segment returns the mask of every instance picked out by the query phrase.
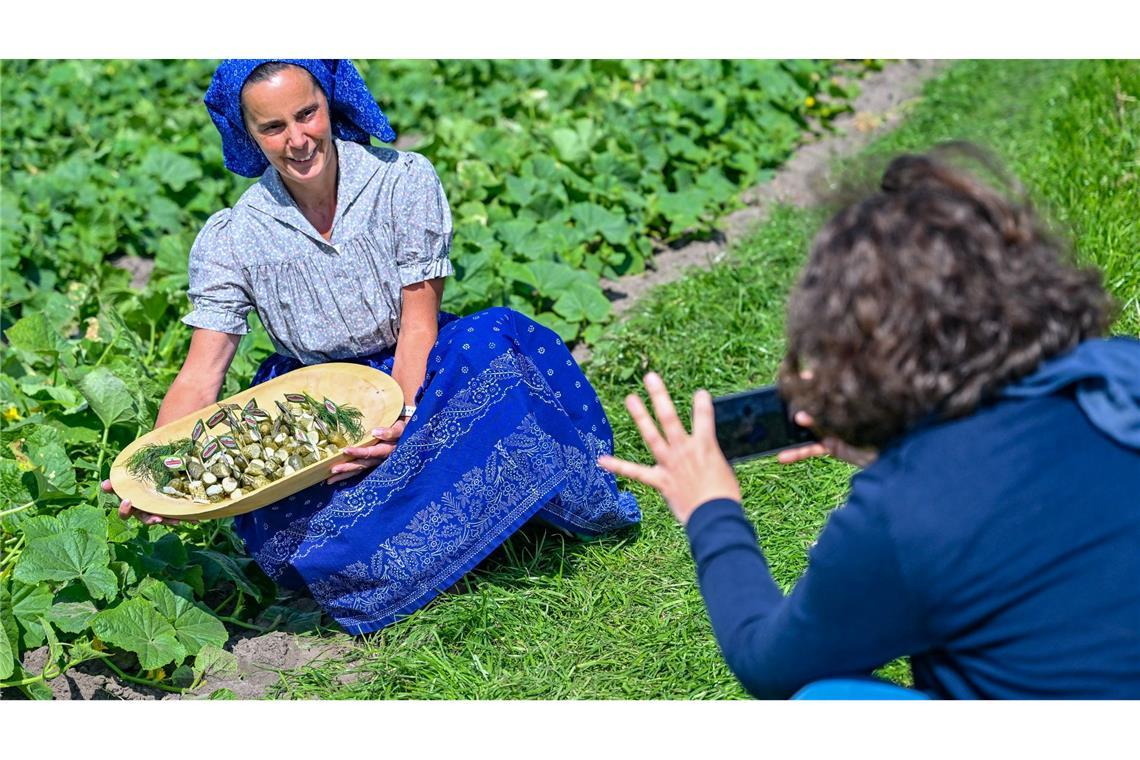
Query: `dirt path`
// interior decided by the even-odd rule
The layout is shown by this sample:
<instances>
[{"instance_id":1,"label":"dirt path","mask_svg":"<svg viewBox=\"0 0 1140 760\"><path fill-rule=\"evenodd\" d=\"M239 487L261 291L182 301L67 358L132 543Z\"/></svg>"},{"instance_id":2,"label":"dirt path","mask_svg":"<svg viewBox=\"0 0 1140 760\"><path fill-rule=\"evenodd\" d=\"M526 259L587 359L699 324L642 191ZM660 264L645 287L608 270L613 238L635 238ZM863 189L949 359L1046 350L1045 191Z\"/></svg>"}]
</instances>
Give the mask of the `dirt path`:
<instances>
[{"instance_id":1,"label":"dirt path","mask_svg":"<svg viewBox=\"0 0 1140 760\"><path fill-rule=\"evenodd\" d=\"M854 103L854 113L835 119L833 134L800 147L771 182L748 190L742 195L746 206L722 219L715 239L666 248L655 254L652 271L614 281L602 281L619 319L651 288L680 278L692 266L708 267L724 259L730 246L763 222L777 202L803 206L813 201L812 189L834 159L855 154L872 140L899 124L908 105L920 94L923 83L943 68L940 61L901 61L861 80L861 93ZM238 670L222 679L213 679L187 698L203 697L223 687L232 691L237 698L255 699L263 697L277 680L279 671L296 669L321 658L339 657L351 649L351 640L342 636L323 638L274 632L259 636L235 635L226 646L238 658ZM179 699L185 697L123 682L96 662L81 665L50 683L57 699ZM25 666L34 673L43 666L47 647L25 654ZM118 264L130 270L139 284L144 284L150 270L130 260ZM578 346L573 353L581 361L590 356L588 347Z\"/></svg>"},{"instance_id":2,"label":"dirt path","mask_svg":"<svg viewBox=\"0 0 1140 760\"><path fill-rule=\"evenodd\" d=\"M833 122L834 132L819 140L802 145L770 182L745 191L741 197L746 206L725 217L718 225L719 233L710 240L692 242L676 247L661 247L655 253L648 271L616 280L602 280L602 286L611 301L618 320L653 287L679 279L691 267L710 267L724 259L730 247L764 221L774 206L781 203L804 207L810 204L815 196L813 189L825 178L827 169L835 159L854 155L872 141L899 124L909 106L920 94L924 83L944 68L945 62L929 60L906 60L889 65L860 81L861 92L853 104L854 112L837 118ZM572 351L579 363L589 358L591 349L579 343Z\"/></svg>"}]
</instances>

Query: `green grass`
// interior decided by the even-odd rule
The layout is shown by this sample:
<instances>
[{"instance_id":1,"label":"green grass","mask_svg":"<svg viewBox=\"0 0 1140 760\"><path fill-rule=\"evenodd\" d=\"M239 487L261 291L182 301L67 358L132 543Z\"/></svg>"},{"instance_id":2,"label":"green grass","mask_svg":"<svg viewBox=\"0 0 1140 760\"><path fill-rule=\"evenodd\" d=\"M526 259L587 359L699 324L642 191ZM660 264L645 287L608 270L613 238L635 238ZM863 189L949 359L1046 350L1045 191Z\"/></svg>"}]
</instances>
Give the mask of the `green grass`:
<instances>
[{"instance_id":1,"label":"green grass","mask_svg":"<svg viewBox=\"0 0 1140 760\"><path fill-rule=\"evenodd\" d=\"M564 698L718 699L746 697L721 661L697 589L684 535L658 497L635 486L644 514L643 525L624 534L583 543L537 528L526 528L466 579L463 589L443 596L408 620L360 640L347 658L284 674L278 696L297 698ZM1140 62L985 62L961 62L930 85L902 128L870 148L867 156L925 147L945 138L971 138L998 151L1058 223L1072 231L1081 259L1101 265L1123 308L1116 330L1135 335L1140 324L1140 280L1131 259L1140 249L1137 226L1138 106ZM783 209L736 250L733 262L660 288L598 346L586 369L611 417L618 456L646 460L648 456L621 403L624 395L638 388L640 376L650 367L664 375L684 415L693 391L702 386L717 394L772 381L781 356L784 297L821 218L820 212ZM765 460L738 468L746 506L778 584L789 589L806 565L806 554L832 508L844 499L851 468L836 462L815 460L787 468ZM908 665L901 659L879 672L900 683L909 683Z\"/></svg>"}]
</instances>

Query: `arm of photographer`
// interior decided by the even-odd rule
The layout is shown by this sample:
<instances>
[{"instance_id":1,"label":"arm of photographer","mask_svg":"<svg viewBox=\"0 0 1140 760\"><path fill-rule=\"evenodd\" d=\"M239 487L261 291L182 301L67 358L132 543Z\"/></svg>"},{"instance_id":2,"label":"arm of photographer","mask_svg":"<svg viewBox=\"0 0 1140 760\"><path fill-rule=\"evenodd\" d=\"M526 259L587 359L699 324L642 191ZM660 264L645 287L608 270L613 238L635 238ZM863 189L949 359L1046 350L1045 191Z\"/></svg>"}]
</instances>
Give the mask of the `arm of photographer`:
<instances>
[{"instance_id":1,"label":"arm of photographer","mask_svg":"<svg viewBox=\"0 0 1140 760\"><path fill-rule=\"evenodd\" d=\"M691 436L685 432L661 379L652 373L645 380L661 431L638 396L627 397L627 406L657 463L651 467L605 456L598 461L603 468L659 489L677 519L686 526L700 586L717 641L727 664L748 692L757 698L786 698L813 680L866 674L896 657L928 648L919 605L905 584L884 521L856 487L846 505L834 511L810 555L809 568L786 597L772 577L751 524L741 509L739 486L716 441L711 396L702 390L694 398ZM861 478L860 487L875 487Z\"/></svg>"}]
</instances>

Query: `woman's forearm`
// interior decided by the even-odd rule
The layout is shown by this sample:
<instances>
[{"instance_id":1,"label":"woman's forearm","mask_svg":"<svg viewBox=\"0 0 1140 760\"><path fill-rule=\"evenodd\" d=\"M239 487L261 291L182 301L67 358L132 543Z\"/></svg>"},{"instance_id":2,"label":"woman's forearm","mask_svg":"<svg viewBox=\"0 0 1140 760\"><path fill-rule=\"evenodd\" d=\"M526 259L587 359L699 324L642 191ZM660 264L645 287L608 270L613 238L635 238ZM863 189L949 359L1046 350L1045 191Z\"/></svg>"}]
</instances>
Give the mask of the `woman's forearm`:
<instances>
[{"instance_id":1,"label":"woman's forearm","mask_svg":"<svg viewBox=\"0 0 1140 760\"><path fill-rule=\"evenodd\" d=\"M405 404L412 405L416 404L415 397L426 375L427 361L432 347L438 336L438 328L434 323L401 331L397 344L394 360L392 375L402 389Z\"/></svg>"},{"instance_id":2,"label":"woman's forearm","mask_svg":"<svg viewBox=\"0 0 1140 760\"><path fill-rule=\"evenodd\" d=\"M438 278L403 287L401 295L402 301L400 328L396 346L392 375L402 389L405 405L416 405L416 395L426 375L428 357L439 333L438 320L444 280Z\"/></svg>"},{"instance_id":3,"label":"woman's forearm","mask_svg":"<svg viewBox=\"0 0 1140 760\"><path fill-rule=\"evenodd\" d=\"M155 423L156 427L167 424L215 402L222 387L225 375L236 352L241 336L204 329L195 329L186 360L163 400Z\"/></svg>"},{"instance_id":4,"label":"woman's forearm","mask_svg":"<svg viewBox=\"0 0 1140 760\"><path fill-rule=\"evenodd\" d=\"M208 406L216 401L222 383L207 383L198 378L186 378L180 373L171 385L161 404L154 426L159 427L189 414L194 411Z\"/></svg>"}]
</instances>

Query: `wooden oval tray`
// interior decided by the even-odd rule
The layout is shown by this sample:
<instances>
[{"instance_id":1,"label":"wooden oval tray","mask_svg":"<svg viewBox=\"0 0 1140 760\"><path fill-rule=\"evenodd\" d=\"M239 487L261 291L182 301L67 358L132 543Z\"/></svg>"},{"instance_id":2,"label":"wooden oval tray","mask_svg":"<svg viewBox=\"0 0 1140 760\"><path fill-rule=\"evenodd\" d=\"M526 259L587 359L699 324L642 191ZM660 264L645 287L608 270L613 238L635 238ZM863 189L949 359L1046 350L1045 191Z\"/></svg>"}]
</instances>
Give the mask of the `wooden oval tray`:
<instances>
[{"instance_id":1,"label":"wooden oval tray","mask_svg":"<svg viewBox=\"0 0 1140 760\"><path fill-rule=\"evenodd\" d=\"M276 502L330 477L332 466L351 458L342 453L311 464L290 475L234 499L208 504L202 504L160 493L154 485L139 480L129 474L125 465L136 451L143 446L189 437L197 421L211 415L218 408L213 404L156 429L137 439L120 453L112 465L110 477L116 495L131 502L138 509L165 517L195 520L228 517L246 513ZM308 393L318 399L326 397L338 404L356 406L363 414L363 424L366 431L391 425L398 419L404 403L402 390L390 375L367 366L350 363L335 362L303 367L219 401L243 405L253 397L262 408L272 408L274 399L283 400L285 393ZM366 432L366 437L353 446L371 445L377 440Z\"/></svg>"}]
</instances>

